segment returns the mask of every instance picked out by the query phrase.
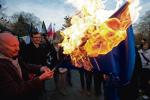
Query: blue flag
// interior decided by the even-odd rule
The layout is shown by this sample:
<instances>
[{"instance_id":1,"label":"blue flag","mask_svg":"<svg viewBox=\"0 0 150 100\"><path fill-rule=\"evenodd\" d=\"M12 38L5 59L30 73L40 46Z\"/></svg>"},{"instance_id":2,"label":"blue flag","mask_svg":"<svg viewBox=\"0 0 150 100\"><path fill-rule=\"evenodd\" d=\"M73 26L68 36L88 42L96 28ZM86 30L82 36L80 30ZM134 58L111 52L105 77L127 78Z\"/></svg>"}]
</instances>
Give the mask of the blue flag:
<instances>
[{"instance_id":1,"label":"blue flag","mask_svg":"<svg viewBox=\"0 0 150 100\"><path fill-rule=\"evenodd\" d=\"M119 84L123 85L128 83L131 79L135 64L135 55L136 57L135 50L135 45L134 36L133 32L132 25L130 25L127 30L127 36L125 40L121 42L118 46L113 48L112 51L111 51L105 55L101 55L95 58L92 58L90 59L93 66L95 70L101 71L107 74L112 75L116 79ZM128 6L128 2L124 4L115 14L110 17L112 18L119 18L122 13L126 10Z\"/></svg>"}]
</instances>

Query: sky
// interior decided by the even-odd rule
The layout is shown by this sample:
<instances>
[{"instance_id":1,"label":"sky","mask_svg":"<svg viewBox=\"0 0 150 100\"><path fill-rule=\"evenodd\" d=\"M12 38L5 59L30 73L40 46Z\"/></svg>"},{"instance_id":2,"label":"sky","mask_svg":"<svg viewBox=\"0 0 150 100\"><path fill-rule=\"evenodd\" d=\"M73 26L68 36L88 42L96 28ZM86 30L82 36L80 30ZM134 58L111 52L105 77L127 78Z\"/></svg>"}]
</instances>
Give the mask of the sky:
<instances>
[{"instance_id":1,"label":"sky","mask_svg":"<svg viewBox=\"0 0 150 100\"><path fill-rule=\"evenodd\" d=\"M56 29L57 30L61 28L64 23L65 20L64 19L65 16L71 16L75 14L77 10L70 4L65 1L67 0L5 0L6 2L5 6L7 7L6 12L8 15L9 16L13 15L14 13L23 11L26 12L32 13L36 16L40 18L40 20L45 22L46 26L47 27L48 27L50 23L55 23ZM140 4L142 8L141 10L141 14L140 18L148 9L149 11L150 1L148 0L140 0ZM114 0L108 0L107 4L109 8L112 8L115 3ZM112 2L109 2L110 1Z\"/></svg>"}]
</instances>

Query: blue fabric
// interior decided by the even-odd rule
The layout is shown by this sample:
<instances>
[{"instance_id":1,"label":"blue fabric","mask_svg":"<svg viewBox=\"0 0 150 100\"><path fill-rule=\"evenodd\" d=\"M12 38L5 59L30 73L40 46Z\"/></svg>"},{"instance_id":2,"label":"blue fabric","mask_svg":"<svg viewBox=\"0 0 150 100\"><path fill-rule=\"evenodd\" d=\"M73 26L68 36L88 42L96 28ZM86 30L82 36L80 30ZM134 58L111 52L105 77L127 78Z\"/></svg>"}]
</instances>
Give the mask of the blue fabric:
<instances>
[{"instance_id":1,"label":"blue fabric","mask_svg":"<svg viewBox=\"0 0 150 100\"><path fill-rule=\"evenodd\" d=\"M73 69L77 68L73 65L72 64L70 60L69 59L65 59L61 61L57 66L59 68L60 67L69 69Z\"/></svg>"},{"instance_id":2,"label":"blue fabric","mask_svg":"<svg viewBox=\"0 0 150 100\"><path fill-rule=\"evenodd\" d=\"M94 68L94 70L102 71L104 74L105 72L108 77L109 78L104 81L104 98L107 100L120 100L119 92L120 86L126 85L126 84L130 82L135 65L135 55L136 57L135 48L135 44L133 30L131 25L127 30L127 36L125 40L121 42L118 46L112 49L109 53L105 55L101 55L95 58L90 58L92 64ZM115 14L111 16L111 18L115 17L119 17L122 12L128 7L128 3L125 3Z\"/></svg>"},{"instance_id":3,"label":"blue fabric","mask_svg":"<svg viewBox=\"0 0 150 100\"><path fill-rule=\"evenodd\" d=\"M131 79L134 68L135 62L135 44L133 30L131 25L127 30L127 36L125 40L121 42L118 46L112 49L112 51L111 51L105 55L101 55L95 58L90 58L92 64L95 70L101 71L105 73L113 75L115 77L119 77L119 84L127 84ZM128 4L127 2L125 5L124 5L112 16L110 17L119 17L119 16L126 8ZM96 63L95 61L96 59ZM118 80L117 81L118 83Z\"/></svg>"}]
</instances>

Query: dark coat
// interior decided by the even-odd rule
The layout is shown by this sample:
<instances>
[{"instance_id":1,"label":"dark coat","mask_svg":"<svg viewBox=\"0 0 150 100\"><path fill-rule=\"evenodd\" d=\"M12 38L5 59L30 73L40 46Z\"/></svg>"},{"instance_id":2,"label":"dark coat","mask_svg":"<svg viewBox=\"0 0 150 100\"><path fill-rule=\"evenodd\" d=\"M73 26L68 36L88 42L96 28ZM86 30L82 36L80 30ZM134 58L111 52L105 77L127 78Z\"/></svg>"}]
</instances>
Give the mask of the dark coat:
<instances>
[{"instance_id":1,"label":"dark coat","mask_svg":"<svg viewBox=\"0 0 150 100\"><path fill-rule=\"evenodd\" d=\"M24 52L25 56L23 57L24 61L31 64L42 65L46 65L46 57L45 52L48 52L44 50L46 50L41 44L37 49L35 46L32 42L31 43L27 45L25 51Z\"/></svg>"},{"instance_id":2,"label":"dark coat","mask_svg":"<svg viewBox=\"0 0 150 100\"><path fill-rule=\"evenodd\" d=\"M40 68L38 67L33 67L25 65L25 63L23 63L23 62L19 60L19 62L22 72L23 79L20 78L18 72L17 74L17 70L16 70L14 65L8 60L4 59L0 59L0 96L1 100L10 100L10 98L14 100L33 100L32 96L33 98L35 94L40 92L43 86L43 82L37 78L36 78L32 80L28 80L28 73L31 72L36 72L36 71L38 72Z\"/></svg>"},{"instance_id":3,"label":"dark coat","mask_svg":"<svg viewBox=\"0 0 150 100\"><path fill-rule=\"evenodd\" d=\"M54 44L49 43L51 42L45 42L47 43L43 44L43 46L45 49L46 61L46 65L51 69L52 69L58 65L57 51L55 49L53 45Z\"/></svg>"},{"instance_id":4,"label":"dark coat","mask_svg":"<svg viewBox=\"0 0 150 100\"><path fill-rule=\"evenodd\" d=\"M25 56L22 56L23 60L28 63L33 64L45 66L54 67L57 63L57 53L53 45L48 42L49 43L41 44L37 49L35 46L32 42L31 43L27 45L25 50L23 54L25 54Z\"/></svg>"}]
</instances>

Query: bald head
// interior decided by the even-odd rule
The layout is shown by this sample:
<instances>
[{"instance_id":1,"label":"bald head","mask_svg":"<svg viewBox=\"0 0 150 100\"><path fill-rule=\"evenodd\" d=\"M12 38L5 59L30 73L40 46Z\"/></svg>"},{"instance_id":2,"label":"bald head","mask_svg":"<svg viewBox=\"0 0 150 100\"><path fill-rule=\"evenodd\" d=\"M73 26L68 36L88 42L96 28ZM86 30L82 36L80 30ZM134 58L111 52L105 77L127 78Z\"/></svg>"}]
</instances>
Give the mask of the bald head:
<instances>
[{"instance_id":1,"label":"bald head","mask_svg":"<svg viewBox=\"0 0 150 100\"><path fill-rule=\"evenodd\" d=\"M17 56L18 55L19 47L19 43L16 37L15 36L8 32L2 32L4 33L0 33L0 53L4 54L5 56L10 57Z\"/></svg>"},{"instance_id":2,"label":"bald head","mask_svg":"<svg viewBox=\"0 0 150 100\"><path fill-rule=\"evenodd\" d=\"M1 44L6 43L7 43L8 40L16 39L16 37L10 33L8 32L2 32L4 33L0 33L0 43L3 43Z\"/></svg>"}]
</instances>

